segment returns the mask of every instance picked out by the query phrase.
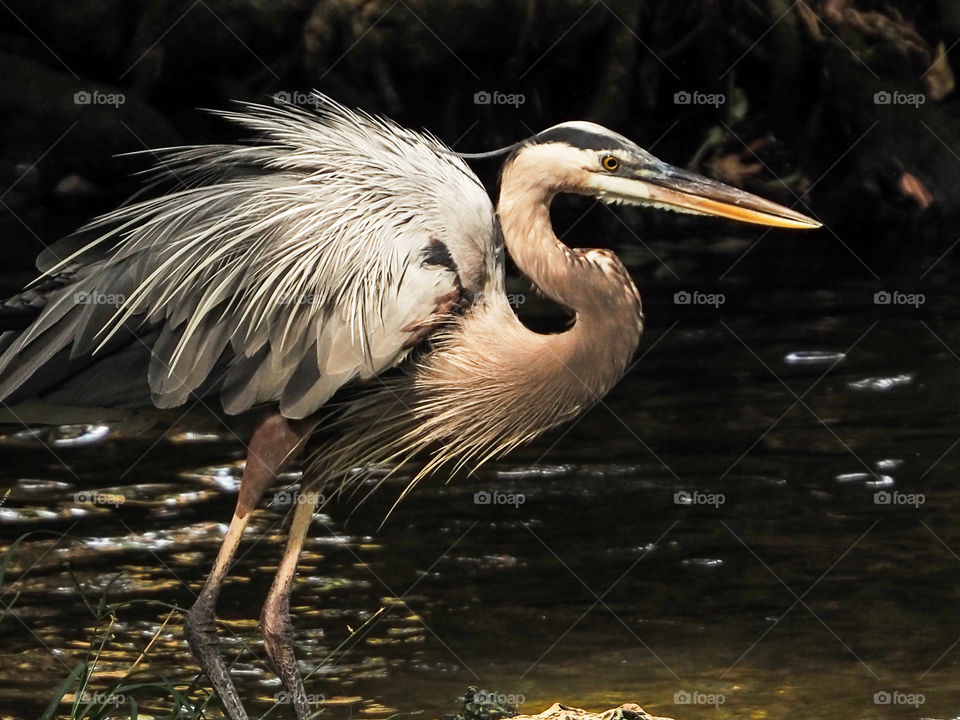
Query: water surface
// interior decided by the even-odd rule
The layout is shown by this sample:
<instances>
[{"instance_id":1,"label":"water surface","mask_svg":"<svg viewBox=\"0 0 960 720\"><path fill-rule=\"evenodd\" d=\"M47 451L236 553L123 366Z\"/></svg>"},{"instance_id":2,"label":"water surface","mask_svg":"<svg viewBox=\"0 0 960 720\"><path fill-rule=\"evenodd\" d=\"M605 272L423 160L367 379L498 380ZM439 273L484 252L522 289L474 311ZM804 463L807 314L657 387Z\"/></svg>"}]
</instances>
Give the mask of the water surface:
<instances>
[{"instance_id":1,"label":"water surface","mask_svg":"<svg viewBox=\"0 0 960 720\"><path fill-rule=\"evenodd\" d=\"M660 240L624 252L644 297L649 326L634 368L609 396L580 420L468 478L428 480L380 526L409 473L389 481L365 503L333 502L315 520L292 601L297 647L305 668L319 668L307 690L324 699L328 717L379 717L422 710L428 718L455 709L457 696L470 684L518 695L523 711L538 712L554 701L599 710L628 701L676 718L951 718L960 716L960 531L960 449L960 336L956 273L947 259L919 280L946 246L887 268L876 255L860 261L825 233L797 238L755 234L744 239ZM228 432L199 429L127 438L120 428L61 429L36 433L8 427L0 443L0 486L11 489L0 509L0 544L32 531L13 552L0 607L0 717L38 717L57 685L110 628L90 690L110 688L154 639L135 676L188 686L198 671L168 606L189 607L211 563L232 510L244 446ZM279 690L256 633L257 616L283 547L282 522L289 507L277 502L256 514L218 609L239 692L255 714L267 711ZM874 304L874 293L897 287L926 293L921 307ZM723 295L722 305L676 304L677 292ZM145 693L140 711L162 714L170 701ZM119 605L112 622L94 620L100 598ZM514 498L513 504L477 504L477 492ZM723 704L677 704L685 697ZM293 717L283 707L270 717Z\"/></svg>"}]
</instances>

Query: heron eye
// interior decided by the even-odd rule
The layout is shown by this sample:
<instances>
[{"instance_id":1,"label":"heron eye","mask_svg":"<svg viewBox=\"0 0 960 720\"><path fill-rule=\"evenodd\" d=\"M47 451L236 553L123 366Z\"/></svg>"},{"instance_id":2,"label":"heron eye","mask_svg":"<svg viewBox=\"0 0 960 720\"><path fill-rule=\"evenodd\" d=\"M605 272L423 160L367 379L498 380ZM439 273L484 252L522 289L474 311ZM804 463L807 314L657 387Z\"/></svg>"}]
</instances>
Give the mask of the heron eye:
<instances>
[{"instance_id":1,"label":"heron eye","mask_svg":"<svg viewBox=\"0 0 960 720\"><path fill-rule=\"evenodd\" d=\"M609 171L613 171L617 170L620 165L620 161L615 157L611 155L606 155L602 160L602 164L605 169Z\"/></svg>"}]
</instances>

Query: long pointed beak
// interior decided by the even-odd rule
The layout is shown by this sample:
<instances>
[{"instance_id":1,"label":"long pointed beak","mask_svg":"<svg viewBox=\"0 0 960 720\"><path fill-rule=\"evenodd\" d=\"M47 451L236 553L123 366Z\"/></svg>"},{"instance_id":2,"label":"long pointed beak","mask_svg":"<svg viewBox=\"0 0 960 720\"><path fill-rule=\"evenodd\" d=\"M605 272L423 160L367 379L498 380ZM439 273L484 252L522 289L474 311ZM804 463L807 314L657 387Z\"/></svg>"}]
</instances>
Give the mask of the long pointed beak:
<instances>
[{"instance_id":1,"label":"long pointed beak","mask_svg":"<svg viewBox=\"0 0 960 720\"><path fill-rule=\"evenodd\" d=\"M664 163L645 166L633 176L597 175L591 184L601 195L610 200L658 206L683 212L722 217L742 222L792 229L813 229L821 227L822 223L799 212L728 185Z\"/></svg>"}]
</instances>

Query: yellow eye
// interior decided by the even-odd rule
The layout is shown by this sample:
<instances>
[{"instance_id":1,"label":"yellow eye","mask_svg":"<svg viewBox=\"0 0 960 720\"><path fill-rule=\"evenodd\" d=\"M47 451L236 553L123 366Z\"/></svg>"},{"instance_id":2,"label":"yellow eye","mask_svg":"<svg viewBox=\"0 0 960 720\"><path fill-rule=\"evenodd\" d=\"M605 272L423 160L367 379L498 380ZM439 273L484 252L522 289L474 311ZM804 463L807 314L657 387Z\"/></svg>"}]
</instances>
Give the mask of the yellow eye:
<instances>
[{"instance_id":1,"label":"yellow eye","mask_svg":"<svg viewBox=\"0 0 960 720\"><path fill-rule=\"evenodd\" d=\"M602 164L605 169L609 171L613 171L617 170L620 165L620 161L615 157L611 155L606 155L602 160Z\"/></svg>"}]
</instances>

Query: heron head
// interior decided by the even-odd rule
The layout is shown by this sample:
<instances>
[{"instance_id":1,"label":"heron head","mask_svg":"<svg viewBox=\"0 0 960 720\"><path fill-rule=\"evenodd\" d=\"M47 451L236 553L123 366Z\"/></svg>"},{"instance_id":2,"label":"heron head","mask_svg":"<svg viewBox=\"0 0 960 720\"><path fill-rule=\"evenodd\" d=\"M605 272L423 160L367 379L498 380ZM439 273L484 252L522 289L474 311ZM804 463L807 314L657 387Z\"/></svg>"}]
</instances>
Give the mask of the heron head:
<instances>
[{"instance_id":1,"label":"heron head","mask_svg":"<svg viewBox=\"0 0 960 720\"><path fill-rule=\"evenodd\" d=\"M590 122L566 122L543 131L517 147L507 165L512 175L521 177L551 193L572 193L596 197L608 203L625 203L694 214L718 216L743 222L794 229L820 228L821 223L796 211L733 187L663 162L622 135Z\"/></svg>"}]
</instances>

